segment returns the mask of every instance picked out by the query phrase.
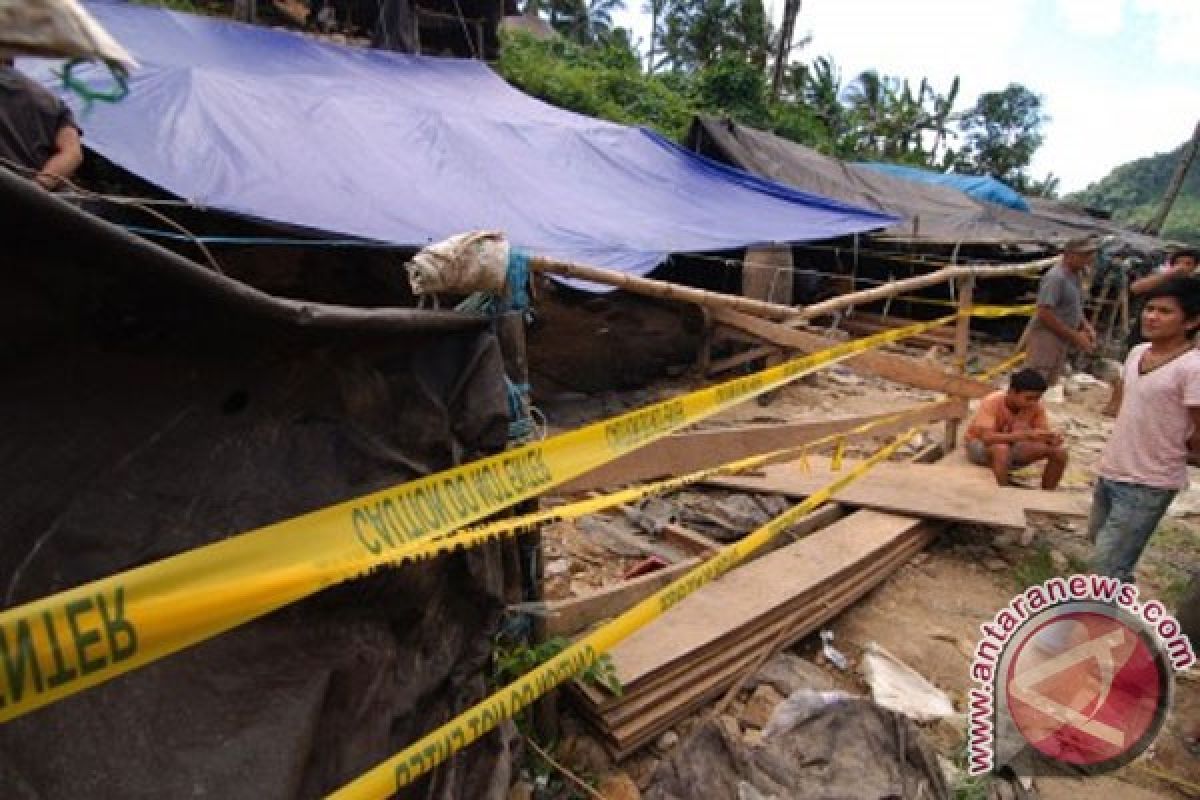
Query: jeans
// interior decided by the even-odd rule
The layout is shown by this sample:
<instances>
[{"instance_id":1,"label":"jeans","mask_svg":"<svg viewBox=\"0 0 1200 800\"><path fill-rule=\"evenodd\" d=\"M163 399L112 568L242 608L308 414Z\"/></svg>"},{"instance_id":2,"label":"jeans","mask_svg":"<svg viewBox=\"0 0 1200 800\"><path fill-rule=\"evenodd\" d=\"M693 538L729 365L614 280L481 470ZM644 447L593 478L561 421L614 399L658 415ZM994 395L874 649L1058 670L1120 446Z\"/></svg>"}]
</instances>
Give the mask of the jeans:
<instances>
[{"instance_id":1,"label":"jeans","mask_svg":"<svg viewBox=\"0 0 1200 800\"><path fill-rule=\"evenodd\" d=\"M1099 476L1095 487L1089 525L1089 535L1094 545L1092 568L1095 573L1117 578L1127 583L1133 583L1135 567L1147 543L1176 494L1176 490L1166 489L1115 481Z\"/></svg>"}]
</instances>

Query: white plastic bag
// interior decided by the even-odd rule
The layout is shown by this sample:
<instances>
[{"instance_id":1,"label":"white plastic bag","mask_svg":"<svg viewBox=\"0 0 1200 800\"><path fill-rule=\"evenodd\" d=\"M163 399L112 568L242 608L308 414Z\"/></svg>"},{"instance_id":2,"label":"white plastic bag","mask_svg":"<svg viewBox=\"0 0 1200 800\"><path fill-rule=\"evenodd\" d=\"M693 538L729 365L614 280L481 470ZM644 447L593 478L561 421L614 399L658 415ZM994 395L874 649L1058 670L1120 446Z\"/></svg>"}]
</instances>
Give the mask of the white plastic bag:
<instances>
[{"instance_id":1,"label":"white plastic bag","mask_svg":"<svg viewBox=\"0 0 1200 800\"><path fill-rule=\"evenodd\" d=\"M808 688L802 688L794 692L775 707L763 731L763 740L785 734L828 708L836 706L855 697L841 690L816 690Z\"/></svg>"}]
</instances>

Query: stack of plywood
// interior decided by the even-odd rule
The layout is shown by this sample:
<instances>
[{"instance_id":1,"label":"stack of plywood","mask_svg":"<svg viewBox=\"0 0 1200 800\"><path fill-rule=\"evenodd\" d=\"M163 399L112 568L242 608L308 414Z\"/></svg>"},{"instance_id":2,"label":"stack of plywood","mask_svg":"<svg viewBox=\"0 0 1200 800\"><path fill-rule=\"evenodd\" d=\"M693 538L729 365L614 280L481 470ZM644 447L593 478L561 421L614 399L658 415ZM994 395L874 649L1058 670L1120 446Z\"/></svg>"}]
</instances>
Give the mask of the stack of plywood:
<instances>
[{"instance_id":1,"label":"stack of plywood","mask_svg":"<svg viewBox=\"0 0 1200 800\"><path fill-rule=\"evenodd\" d=\"M765 649L778 648L809 634L866 593L928 544L936 527L921 520L872 511L858 511L801 540L744 565L695 593L610 651L624 693L618 698L601 688L576 682L572 691L585 718L592 722L617 758L628 755L724 691L755 665Z\"/></svg>"}]
</instances>

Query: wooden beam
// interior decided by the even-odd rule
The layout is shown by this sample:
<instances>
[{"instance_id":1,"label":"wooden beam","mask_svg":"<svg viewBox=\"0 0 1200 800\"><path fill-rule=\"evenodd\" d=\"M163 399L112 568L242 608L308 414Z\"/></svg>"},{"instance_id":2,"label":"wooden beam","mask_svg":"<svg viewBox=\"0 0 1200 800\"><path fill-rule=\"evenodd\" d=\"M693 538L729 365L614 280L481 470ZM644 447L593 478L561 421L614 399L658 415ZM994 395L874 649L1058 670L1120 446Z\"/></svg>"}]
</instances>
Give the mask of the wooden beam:
<instances>
[{"instance_id":1,"label":"wooden beam","mask_svg":"<svg viewBox=\"0 0 1200 800\"><path fill-rule=\"evenodd\" d=\"M1012 276L1040 270L1052 265L1058 259L1045 259L1021 264L962 266L948 267L929 273L844 295L806 307L797 307L704 290L673 283L641 277L618 271L537 256L529 258L529 268L537 272L554 274L598 283L657 298L692 303L714 310L734 310L768 319L785 320L797 323L849 307L866 304L965 276L990 277Z\"/></svg>"},{"instance_id":2,"label":"wooden beam","mask_svg":"<svg viewBox=\"0 0 1200 800\"><path fill-rule=\"evenodd\" d=\"M578 492L686 474L757 454L804 444L834 434L851 430L871 421L901 413L903 417L895 422L872 429L870 436L893 434L913 426L965 416L967 404L959 398L869 415L776 425L760 425L702 431L668 436L650 446L636 450L568 482L555 491L562 493Z\"/></svg>"},{"instance_id":3,"label":"wooden beam","mask_svg":"<svg viewBox=\"0 0 1200 800\"><path fill-rule=\"evenodd\" d=\"M954 368L957 373L965 375L969 353L969 342L971 318L970 314L973 304L974 278L969 276L958 281L959 310L960 314L955 322L954 343ZM943 445L946 452L954 450L957 444L958 427L959 422L956 418L945 422Z\"/></svg>"},{"instance_id":4,"label":"wooden beam","mask_svg":"<svg viewBox=\"0 0 1200 800\"><path fill-rule=\"evenodd\" d=\"M962 376L949 374L909 357L876 351L869 351L846 360L843 364L857 371L873 374L899 383L968 398L981 398L994 390L990 385ZM834 346L836 342L819 335L805 332L745 314L721 309L714 314L722 323L743 329L773 343L805 352L814 352Z\"/></svg>"},{"instance_id":5,"label":"wooden beam","mask_svg":"<svg viewBox=\"0 0 1200 800\"><path fill-rule=\"evenodd\" d=\"M706 376L720 374L741 365L762 360L780 352L781 348L773 346L761 346L715 361L711 361L705 373Z\"/></svg>"},{"instance_id":6,"label":"wooden beam","mask_svg":"<svg viewBox=\"0 0 1200 800\"><path fill-rule=\"evenodd\" d=\"M546 615L544 622L546 637L568 636L579 632L600 621L618 615L699 565L705 559L689 558L662 569L578 597L544 603Z\"/></svg>"}]
</instances>

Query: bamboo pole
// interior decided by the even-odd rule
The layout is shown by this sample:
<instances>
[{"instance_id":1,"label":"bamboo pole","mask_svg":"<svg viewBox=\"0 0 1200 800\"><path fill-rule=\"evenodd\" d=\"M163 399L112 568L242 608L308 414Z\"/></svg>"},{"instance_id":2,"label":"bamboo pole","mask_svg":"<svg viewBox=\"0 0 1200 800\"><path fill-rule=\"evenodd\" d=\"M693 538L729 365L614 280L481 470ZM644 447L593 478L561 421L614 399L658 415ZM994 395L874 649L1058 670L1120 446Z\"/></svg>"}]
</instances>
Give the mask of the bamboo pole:
<instances>
[{"instance_id":1,"label":"bamboo pole","mask_svg":"<svg viewBox=\"0 0 1200 800\"><path fill-rule=\"evenodd\" d=\"M890 282L884 285L844 295L806 307L795 307L679 285L674 283L636 276L613 270L534 256L528 260L532 271L599 283L635 293L662 299L691 303L712 309L727 309L768 319L796 324L846 308L869 303L954 279L970 277L981 278L1013 276L1043 269L1058 261L1053 258L1012 265L988 265L947 267L927 274Z\"/></svg>"},{"instance_id":2,"label":"bamboo pole","mask_svg":"<svg viewBox=\"0 0 1200 800\"><path fill-rule=\"evenodd\" d=\"M970 312L973 305L973 295L975 279L972 275L958 279L959 318L956 320L954 354L954 366L956 371L965 376L967 369L971 317ZM943 448L948 453L957 447L958 419L950 419L945 422Z\"/></svg>"}]
</instances>

